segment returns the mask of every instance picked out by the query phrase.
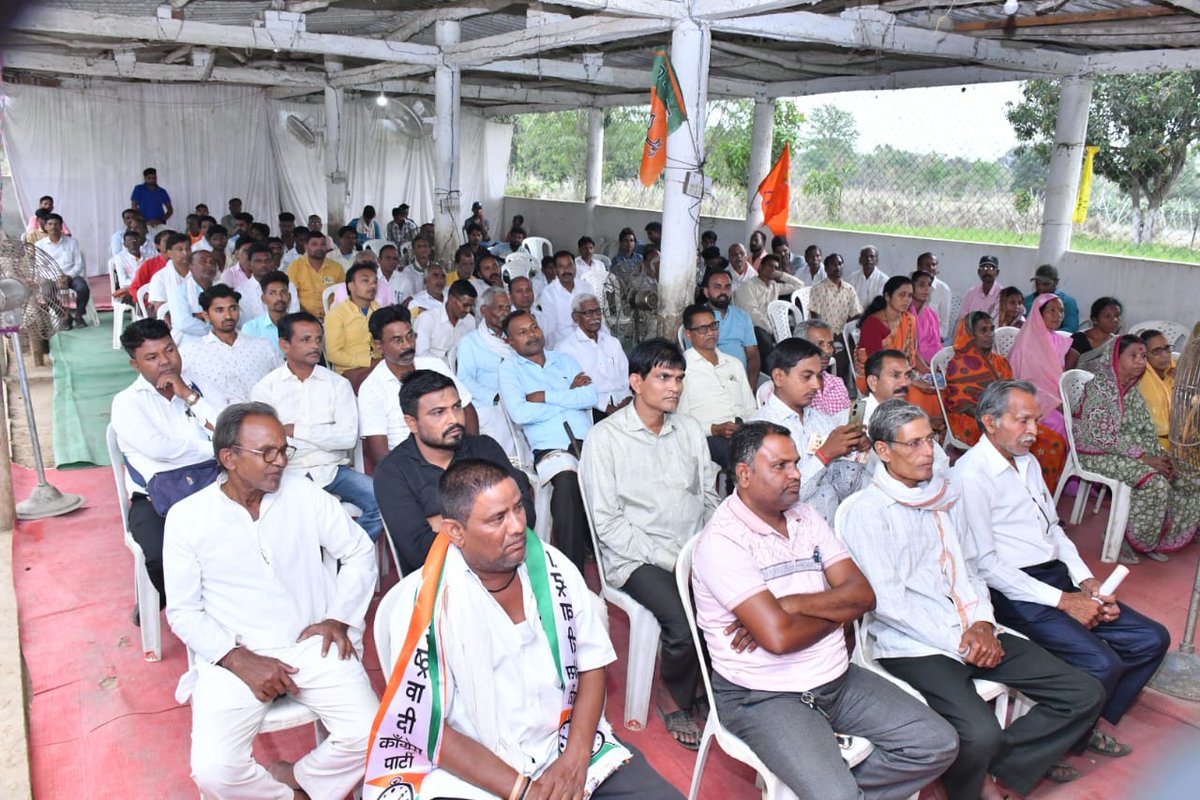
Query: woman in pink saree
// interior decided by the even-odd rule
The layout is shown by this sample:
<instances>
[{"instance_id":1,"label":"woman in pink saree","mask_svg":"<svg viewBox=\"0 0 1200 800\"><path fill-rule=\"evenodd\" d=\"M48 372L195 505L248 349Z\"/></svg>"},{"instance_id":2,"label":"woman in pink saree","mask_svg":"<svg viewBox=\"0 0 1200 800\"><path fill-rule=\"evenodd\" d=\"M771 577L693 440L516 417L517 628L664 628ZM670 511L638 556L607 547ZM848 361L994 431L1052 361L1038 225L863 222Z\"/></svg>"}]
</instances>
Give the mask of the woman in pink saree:
<instances>
[{"instance_id":1,"label":"woman in pink saree","mask_svg":"<svg viewBox=\"0 0 1200 800\"><path fill-rule=\"evenodd\" d=\"M1061 323L1065 313L1061 299L1053 294L1042 294L1034 299L1028 318L1017 335L1008 359L1016 378L1033 383L1037 388L1043 416L1040 422L1066 438L1066 429L1062 409L1059 381L1062 376L1065 356L1072 344L1069 336L1056 330Z\"/></svg>"}]
</instances>

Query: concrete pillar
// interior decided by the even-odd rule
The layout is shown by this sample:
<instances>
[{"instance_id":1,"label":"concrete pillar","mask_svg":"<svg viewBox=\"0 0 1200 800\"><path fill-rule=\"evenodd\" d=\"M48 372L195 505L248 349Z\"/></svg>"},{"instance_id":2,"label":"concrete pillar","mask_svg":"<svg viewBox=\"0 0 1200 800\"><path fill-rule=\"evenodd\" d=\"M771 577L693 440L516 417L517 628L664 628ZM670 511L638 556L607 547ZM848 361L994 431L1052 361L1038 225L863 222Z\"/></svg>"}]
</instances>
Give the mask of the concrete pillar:
<instances>
[{"instance_id":1,"label":"concrete pillar","mask_svg":"<svg viewBox=\"0 0 1200 800\"><path fill-rule=\"evenodd\" d=\"M698 179L703 156L711 32L707 22L686 18L679 21L673 31L670 55L689 120L667 136L667 162L664 172L664 191L662 252L660 263L658 320L659 334L675 342L683 308L692 300L697 277L696 266L701 198L684 193L684 182L689 172Z\"/></svg>"},{"instance_id":2,"label":"concrete pillar","mask_svg":"<svg viewBox=\"0 0 1200 800\"><path fill-rule=\"evenodd\" d=\"M334 238L339 227L343 226L347 220L346 209L348 194L346 169L345 145L341 135L341 123L345 100L344 89L327 86L324 90L325 110L324 167L326 180L327 196L325 215L325 233ZM330 77L343 69L342 59L328 56L324 60L326 72Z\"/></svg>"},{"instance_id":3,"label":"concrete pillar","mask_svg":"<svg viewBox=\"0 0 1200 800\"><path fill-rule=\"evenodd\" d=\"M585 190L585 225L589 236L595 237L595 209L601 198L604 154L604 110L599 108L589 108L587 112L588 118L588 132L586 162L587 166Z\"/></svg>"},{"instance_id":4,"label":"concrete pillar","mask_svg":"<svg viewBox=\"0 0 1200 800\"><path fill-rule=\"evenodd\" d=\"M754 103L751 144L748 174L747 197L746 230L744 242L748 242L751 233L761 226L763 219L761 202L757 195L758 186L770 171L773 138L775 103L775 99L756 99Z\"/></svg>"},{"instance_id":5,"label":"concrete pillar","mask_svg":"<svg viewBox=\"0 0 1200 800\"><path fill-rule=\"evenodd\" d=\"M460 70L442 60L435 69L435 100L436 112L435 133L437 153L434 194L434 213L436 256L447 269L453 262L454 253L460 244L459 231L462 223L460 189L459 159L460 147ZM459 21L441 20L436 23L436 43L440 48L460 43L460 25Z\"/></svg>"},{"instance_id":6,"label":"concrete pillar","mask_svg":"<svg viewBox=\"0 0 1200 800\"><path fill-rule=\"evenodd\" d=\"M1079 178L1086 144L1086 134L1093 83L1090 78L1068 77L1062 79L1054 145L1049 166L1041 232L1037 256L1037 264L1049 263L1057 266L1070 244L1072 229L1072 217L1076 201Z\"/></svg>"}]
</instances>

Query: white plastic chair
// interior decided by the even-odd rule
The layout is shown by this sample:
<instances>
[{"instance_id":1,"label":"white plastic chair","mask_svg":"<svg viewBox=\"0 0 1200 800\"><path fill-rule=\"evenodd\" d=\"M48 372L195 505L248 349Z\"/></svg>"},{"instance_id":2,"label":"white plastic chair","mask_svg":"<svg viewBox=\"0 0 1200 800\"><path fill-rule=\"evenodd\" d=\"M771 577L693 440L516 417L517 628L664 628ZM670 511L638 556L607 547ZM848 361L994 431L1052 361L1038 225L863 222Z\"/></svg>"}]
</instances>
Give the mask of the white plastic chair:
<instances>
[{"instance_id":1,"label":"white plastic chair","mask_svg":"<svg viewBox=\"0 0 1200 800\"><path fill-rule=\"evenodd\" d=\"M1019 328L1010 326L995 327L994 334L993 351L1002 356L1007 358L1012 349L1016 337L1020 330Z\"/></svg>"},{"instance_id":2,"label":"white plastic chair","mask_svg":"<svg viewBox=\"0 0 1200 800\"><path fill-rule=\"evenodd\" d=\"M518 277L531 277L541 270L541 260L527 252L519 251L510 254L506 257L501 268L502 276L506 284Z\"/></svg>"},{"instance_id":3,"label":"white plastic chair","mask_svg":"<svg viewBox=\"0 0 1200 800\"><path fill-rule=\"evenodd\" d=\"M948 346L939 350L931 360L930 366L934 376L934 384L939 404L946 427L946 434L945 445L954 447L962 451L969 450L971 446L956 437L953 433L937 376L941 375L944 383L946 365L955 352L954 348Z\"/></svg>"},{"instance_id":4,"label":"white plastic chair","mask_svg":"<svg viewBox=\"0 0 1200 800\"><path fill-rule=\"evenodd\" d=\"M799 307L802 321L809 318L809 304L812 286L806 285L794 291L790 296L790 301L798 307Z\"/></svg>"},{"instance_id":5,"label":"white plastic chair","mask_svg":"<svg viewBox=\"0 0 1200 800\"><path fill-rule=\"evenodd\" d=\"M370 239L364 242L362 249L371 251L378 254L381 248L386 245L393 243L384 237L383 239Z\"/></svg>"},{"instance_id":6,"label":"white plastic chair","mask_svg":"<svg viewBox=\"0 0 1200 800\"><path fill-rule=\"evenodd\" d=\"M705 658L704 644L696 623L690 584L693 559L697 538L693 538L684 545L678 557L675 569L676 584L697 652L701 660L701 671L709 708L695 762L688 800L697 800L705 763L714 739L727 754L756 770L762 790L762 800L796 800L796 794L767 768L747 744L724 727L720 720L712 688L709 665ZM862 763L875 747L862 737L853 737L850 747L841 750L842 757L850 768Z\"/></svg>"},{"instance_id":7,"label":"white plastic chair","mask_svg":"<svg viewBox=\"0 0 1200 800\"><path fill-rule=\"evenodd\" d=\"M539 267L542 258L546 256L553 255L553 247L551 241L542 237L531 236L524 239L518 251L530 254L538 260Z\"/></svg>"},{"instance_id":8,"label":"white plastic chair","mask_svg":"<svg viewBox=\"0 0 1200 800\"><path fill-rule=\"evenodd\" d=\"M150 289L149 285L145 285L139 288L136 299L139 317L146 318L150 316L149 311L149 297Z\"/></svg>"},{"instance_id":9,"label":"white plastic chair","mask_svg":"<svg viewBox=\"0 0 1200 800\"><path fill-rule=\"evenodd\" d=\"M852 319L845 324L842 331L842 336L845 349L848 358L850 374L851 379L856 381L858 377L856 370L854 357L858 335L857 319Z\"/></svg>"},{"instance_id":10,"label":"white plastic chair","mask_svg":"<svg viewBox=\"0 0 1200 800\"><path fill-rule=\"evenodd\" d=\"M678 329L677 334L678 343L681 351L685 351L689 345L685 335L685 327L681 324Z\"/></svg>"},{"instance_id":11,"label":"white plastic chair","mask_svg":"<svg viewBox=\"0 0 1200 800\"><path fill-rule=\"evenodd\" d=\"M1136 324L1130 328L1129 333L1137 336L1144 330L1156 329L1162 332L1173 351L1182 351L1190 336L1190 329L1185 324L1167 320L1151 320Z\"/></svg>"},{"instance_id":12,"label":"white plastic chair","mask_svg":"<svg viewBox=\"0 0 1200 800\"><path fill-rule=\"evenodd\" d=\"M1097 483L1108 488L1113 494L1101 552L1101 560L1108 563L1117 562L1129 515L1132 493L1131 487L1117 479L1084 469L1079 461L1073 434L1074 414L1080 403L1086 385L1095 375L1084 370L1074 369L1065 371L1060 379L1060 394L1068 442L1067 461L1055 492L1054 501L1056 506L1070 477L1079 477L1079 484L1070 519L1072 525L1079 524L1082 518L1091 483Z\"/></svg>"},{"instance_id":13,"label":"white plastic chair","mask_svg":"<svg viewBox=\"0 0 1200 800\"><path fill-rule=\"evenodd\" d=\"M376 609L372 630L376 650L385 683L390 679L391 672L397 655L392 645L391 636L392 618L397 612L397 607L404 593L410 590L398 583L383 596ZM405 609L410 614L412 609Z\"/></svg>"},{"instance_id":14,"label":"white plastic chair","mask_svg":"<svg viewBox=\"0 0 1200 800\"><path fill-rule=\"evenodd\" d=\"M328 313L335 303L335 294L337 290L343 284L335 284L325 288L322 292L322 303L325 313Z\"/></svg>"},{"instance_id":15,"label":"white plastic chair","mask_svg":"<svg viewBox=\"0 0 1200 800\"><path fill-rule=\"evenodd\" d=\"M112 299L113 328L112 333L112 349L120 350L120 337L125 325L124 318L126 311L130 312L131 319L135 316L133 308L120 300L115 294L119 287L115 271L110 269L108 273L110 284L110 292Z\"/></svg>"},{"instance_id":16,"label":"white plastic chair","mask_svg":"<svg viewBox=\"0 0 1200 800\"><path fill-rule=\"evenodd\" d=\"M951 330L953 331L956 324L960 316L960 310L964 299L963 295L952 294L950 304L949 315L950 313Z\"/></svg>"},{"instance_id":17,"label":"white plastic chair","mask_svg":"<svg viewBox=\"0 0 1200 800\"><path fill-rule=\"evenodd\" d=\"M767 314L772 326L773 333L777 343L793 336L794 325L802 321L803 316L799 308L792 301L782 300L771 300L768 305Z\"/></svg>"},{"instance_id":18,"label":"white plastic chair","mask_svg":"<svg viewBox=\"0 0 1200 800\"><path fill-rule=\"evenodd\" d=\"M594 520L584 487L582 465L578 474L584 507L594 551L600 580L602 598L623 611L629 619L629 646L626 660L627 664L624 724L630 730L644 730L648 714L656 662L661 636L661 627L652 613L626 593L614 587L606 580L602 558Z\"/></svg>"},{"instance_id":19,"label":"white plastic chair","mask_svg":"<svg viewBox=\"0 0 1200 800\"><path fill-rule=\"evenodd\" d=\"M130 498L125 480L125 465L114 428L109 424L106 430L106 443L116 485L117 499L121 514L124 541L133 556L134 564L135 594L139 617L143 656L146 661L161 661L161 626L160 595L151 582L145 564L144 551L133 538L129 526L128 515Z\"/></svg>"}]
</instances>

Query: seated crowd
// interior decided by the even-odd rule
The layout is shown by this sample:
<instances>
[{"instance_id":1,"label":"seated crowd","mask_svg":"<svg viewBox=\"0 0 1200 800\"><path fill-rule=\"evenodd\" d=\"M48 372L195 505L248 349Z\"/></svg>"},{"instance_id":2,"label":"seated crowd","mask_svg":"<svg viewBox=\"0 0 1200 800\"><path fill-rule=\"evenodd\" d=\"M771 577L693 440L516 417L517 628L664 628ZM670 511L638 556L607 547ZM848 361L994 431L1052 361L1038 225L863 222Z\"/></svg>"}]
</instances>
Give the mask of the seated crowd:
<instances>
[{"instance_id":1,"label":"seated crowd","mask_svg":"<svg viewBox=\"0 0 1200 800\"><path fill-rule=\"evenodd\" d=\"M993 798L1080 776L1065 757L1085 751L1116 758L1131 751L1112 734L1170 646L1165 627L1105 593L1066 534L1053 505L1072 417L1079 460L1134 487L1124 559L1159 558L1190 543L1200 522L1200 485L1174 468L1166 435L1174 362L1163 334L1120 335L1120 302L1102 297L1082 334L1067 323L1076 301L1059 291L1053 266L1038 267L1029 297L1000 286L998 258L984 256L957 320L934 254L922 253L913 274L886 275L874 247L863 248L855 274L842 277L843 258L812 245L794 257L785 238L756 235L721 252L709 231L697 256L696 303L683 310L679 343L652 337L626 351L604 320L604 281L657 279L660 227L646 226L647 244L626 228L611 260L583 236L577 250L518 260L528 235L521 218L489 249L491 226L476 203L452 266L435 262L430 237L398 205L385 229L369 206L330 243L314 216L304 228L282 213L278 240L231 200L229 228L199 211L184 233L161 231L144 260L145 219L131 208L113 241L120 299L143 307L120 339L139 377L113 400L112 422L127 468L130 527L172 628L194 657L177 695L192 702L191 773L206 797L342 797L360 785L366 798L681 798L605 720L605 668L617 659L587 560L598 559L603 579L647 608L662 628L654 704L672 738L691 750L718 719L799 797L906 798L935 781L950 800ZM330 735L299 762L259 766L249 748L269 704L284 693L318 713ZM373 542L385 534L402 577L391 618L387 692L378 698L359 660L377 571ZM1000 682L1026 698L1020 714L1001 722L973 688L972 678ZM777 338L766 307L806 286L800 327ZM1078 409L1061 409L1058 380L1074 364L1094 371ZM838 743L849 736L875 745L865 760L849 768ZM680 595L674 574L689 550L691 592ZM995 349L999 323L1019 330L1007 355ZM61 221L49 220L44 240L61 249ZM687 608L692 602L704 647L696 648ZM202 477L182 490L182 472ZM540 268L510 275L517 262Z\"/></svg>"}]
</instances>

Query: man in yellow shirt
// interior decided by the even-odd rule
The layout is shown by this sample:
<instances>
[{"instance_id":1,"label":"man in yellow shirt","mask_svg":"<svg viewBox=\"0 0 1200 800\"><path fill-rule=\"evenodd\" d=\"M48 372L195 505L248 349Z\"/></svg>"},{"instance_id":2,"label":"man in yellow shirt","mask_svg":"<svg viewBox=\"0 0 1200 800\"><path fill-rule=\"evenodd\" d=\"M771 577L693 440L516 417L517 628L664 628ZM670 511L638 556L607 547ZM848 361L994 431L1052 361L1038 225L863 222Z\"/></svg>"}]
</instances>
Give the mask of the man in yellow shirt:
<instances>
[{"instance_id":1,"label":"man in yellow shirt","mask_svg":"<svg viewBox=\"0 0 1200 800\"><path fill-rule=\"evenodd\" d=\"M368 322L371 314L380 308L375 299L377 288L377 273L374 263L356 262L350 269L345 280L348 297L331 308L325 323L326 356L330 366L356 386L380 359L381 354L369 331Z\"/></svg>"},{"instance_id":2,"label":"man in yellow shirt","mask_svg":"<svg viewBox=\"0 0 1200 800\"><path fill-rule=\"evenodd\" d=\"M292 261L287 267L287 274L297 289L301 308L319 318L324 320L325 310L322 297L324 290L346 279L345 269L332 259L326 258L327 250L324 237L311 235L305 246L305 254Z\"/></svg>"}]
</instances>

